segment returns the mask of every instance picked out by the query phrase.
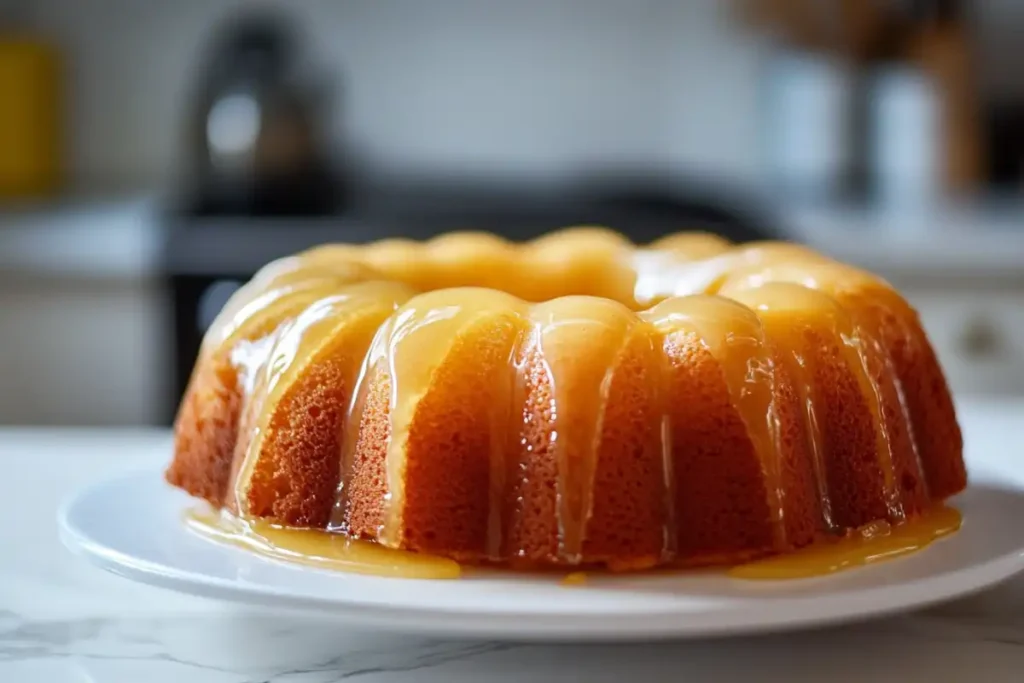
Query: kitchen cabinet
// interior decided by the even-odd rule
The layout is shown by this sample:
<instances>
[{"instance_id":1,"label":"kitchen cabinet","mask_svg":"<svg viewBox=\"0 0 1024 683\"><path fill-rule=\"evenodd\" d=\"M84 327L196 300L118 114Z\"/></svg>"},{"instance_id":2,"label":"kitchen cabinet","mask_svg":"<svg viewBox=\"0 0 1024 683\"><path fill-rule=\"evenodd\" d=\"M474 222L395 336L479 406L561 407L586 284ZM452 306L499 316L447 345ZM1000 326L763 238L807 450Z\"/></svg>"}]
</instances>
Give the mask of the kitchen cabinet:
<instances>
[{"instance_id":1,"label":"kitchen cabinet","mask_svg":"<svg viewBox=\"0 0 1024 683\"><path fill-rule=\"evenodd\" d=\"M918 312L955 394L1024 395L1024 282L1014 284L985 280L959 286L955 283L933 284L909 282L901 286L901 290Z\"/></svg>"},{"instance_id":2,"label":"kitchen cabinet","mask_svg":"<svg viewBox=\"0 0 1024 683\"><path fill-rule=\"evenodd\" d=\"M161 418L166 395L169 356L165 296L160 286L144 279L35 277L0 275L0 336L3 340L0 355L0 424L63 425L135 425L156 424Z\"/></svg>"}]
</instances>

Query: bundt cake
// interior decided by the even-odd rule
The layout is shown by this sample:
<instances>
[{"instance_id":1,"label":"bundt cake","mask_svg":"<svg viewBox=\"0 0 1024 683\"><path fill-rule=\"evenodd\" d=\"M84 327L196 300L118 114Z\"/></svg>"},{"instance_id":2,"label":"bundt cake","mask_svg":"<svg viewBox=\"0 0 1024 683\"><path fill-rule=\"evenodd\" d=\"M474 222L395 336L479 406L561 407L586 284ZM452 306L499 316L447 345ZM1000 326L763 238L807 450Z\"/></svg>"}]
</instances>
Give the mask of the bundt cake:
<instances>
[{"instance_id":1,"label":"bundt cake","mask_svg":"<svg viewBox=\"0 0 1024 683\"><path fill-rule=\"evenodd\" d=\"M423 243L392 239L364 246L328 245L269 264L232 298L206 335L175 425L175 454L165 476L170 483L235 515L291 527L314 528L464 562L533 567L601 565L620 570L668 564L729 564L792 550L880 521L902 524L966 487L961 436L944 376L913 308L883 280L796 245L770 242L737 246L706 234L678 234L641 247L608 230L578 227L517 245L488 234L454 233Z\"/></svg>"}]
</instances>

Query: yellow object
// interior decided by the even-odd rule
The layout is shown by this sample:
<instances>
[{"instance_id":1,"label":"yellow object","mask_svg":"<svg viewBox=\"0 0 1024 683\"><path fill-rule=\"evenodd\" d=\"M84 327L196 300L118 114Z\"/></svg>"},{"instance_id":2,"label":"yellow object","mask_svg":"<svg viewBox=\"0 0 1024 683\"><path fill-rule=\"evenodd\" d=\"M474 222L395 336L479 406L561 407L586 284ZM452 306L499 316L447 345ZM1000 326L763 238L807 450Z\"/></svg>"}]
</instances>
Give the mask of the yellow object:
<instances>
[{"instance_id":1,"label":"yellow object","mask_svg":"<svg viewBox=\"0 0 1024 683\"><path fill-rule=\"evenodd\" d=\"M732 568L728 574L734 578L768 580L782 580L820 576L904 556L922 549L933 542L958 530L962 522L960 513L952 507L941 505L917 519L898 526L892 526L884 522L877 522L855 532L840 541L815 545L787 555L780 555Z\"/></svg>"},{"instance_id":2,"label":"yellow object","mask_svg":"<svg viewBox=\"0 0 1024 683\"><path fill-rule=\"evenodd\" d=\"M312 529L289 528L259 520L243 520L228 514L204 509L186 511L185 520L188 528L207 539L244 548L273 559L304 564L315 567L368 575L439 580L460 578L461 565L450 559L386 548L372 542L352 539L343 535Z\"/></svg>"},{"instance_id":3,"label":"yellow object","mask_svg":"<svg viewBox=\"0 0 1024 683\"><path fill-rule=\"evenodd\" d=\"M61 70L59 56L55 50L42 43L23 38L0 37L0 200L36 197L52 194L59 188L62 178Z\"/></svg>"},{"instance_id":4,"label":"yellow object","mask_svg":"<svg viewBox=\"0 0 1024 683\"><path fill-rule=\"evenodd\" d=\"M288 528L262 520L244 520L225 512L196 507L185 512L186 525L197 534L211 540L248 549L273 559L352 573L394 577L430 579L456 579L461 577L461 566L451 559L389 548L318 529ZM958 530L962 523L961 515L954 507L939 505L912 521L898 526L877 522L855 531L843 539L825 542L794 552L731 567L726 573L733 578L749 580L788 580L823 576L909 555ZM564 576L561 583L567 586L584 586L592 574L601 575L600 569L588 571L573 571Z\"/></svg>"}]
</instances>

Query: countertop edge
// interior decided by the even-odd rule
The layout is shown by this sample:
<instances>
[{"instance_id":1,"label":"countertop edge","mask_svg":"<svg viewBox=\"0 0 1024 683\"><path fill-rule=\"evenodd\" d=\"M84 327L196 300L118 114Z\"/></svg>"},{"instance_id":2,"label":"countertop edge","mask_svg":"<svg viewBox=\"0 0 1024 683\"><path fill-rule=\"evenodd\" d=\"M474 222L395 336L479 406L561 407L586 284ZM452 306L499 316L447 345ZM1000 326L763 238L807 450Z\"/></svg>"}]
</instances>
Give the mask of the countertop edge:
<instances>
[{"instance_id":1,"label":"countertop edge","mask_svg":"<svg viewBox=\"0 0 1024 683\"><path fill-rule=\"evenodd\" d=\"M993 221L994 227L977 228L985 221L981 214L953 210L913 216L880 216L872 213L835 210L777 211L776 223L787 227L780 238L802 242L828 255L885 276L908 277L933 275L1024 280L1024 227L1014 230L1015 220L1010 214ZM163 275L163 249L169 229L161 221L152 195L138 195L122 200L100 201L6 216L0 214L0 275L109 280L153 279ZM1018 224L1024 226L1024 214Z\"/></svg>"}]
</instances>

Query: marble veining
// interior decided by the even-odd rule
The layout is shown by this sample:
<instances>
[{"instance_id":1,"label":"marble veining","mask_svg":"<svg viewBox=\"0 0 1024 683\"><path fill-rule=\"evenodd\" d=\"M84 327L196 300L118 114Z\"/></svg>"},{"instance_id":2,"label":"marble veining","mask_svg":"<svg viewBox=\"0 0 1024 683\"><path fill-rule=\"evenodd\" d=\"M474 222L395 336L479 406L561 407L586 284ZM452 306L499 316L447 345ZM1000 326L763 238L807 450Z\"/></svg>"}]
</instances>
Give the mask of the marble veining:
<instances>
[{"instance_id":1,"label":"marble veining","mask_svg":"<svg viewBox=\"0 0 1024 683\"><path fill-rule=\"evenodd\" d=\"M682 681L701 683L900 681L1018 683L1024 671L1024 576L978 595L915 614L827 630L735 639L623 645L541 645L443 640L372 632L326 618L258 610L186 596L135 584L101 571L65 551L57 539L55 512L62 498L108 471L165 462L171 442L166 432L111 432L100 430L0 430L0 501L0 659L0 683L114 682L273 683L509 681ZM1024 422L1024 403L1011 408L987 406L965 423L967 443L1012 441Z\"/></svg>"},{"instance_id":2,"label":"marble veining","mask_svg":"<svg viewBox=\"0 0 1024 683\"><path fill-rule=\"evenodd\" d=\"M281 620L280 615L252 613L244 610L217 615L185 615L163 618L102 619L88 618L53 621L32 621L10 611L0 611L0 673L6 664L45 661L61 661L85 671L104 671L116 664L150 663L155 669L179 676L197 672L222 676L211 680L240 681L337 681L387 674L417 672L516 648L513 644L476 642L461 643L347 634L345 627L312 619Z\"/></svg>"},{"instance_id":3,"label":"marble veining","mask_svg":"<svg viewBox=\"0 0 1024 683\"><path fill-rule=\"evenodd\" d=\"M991 620L961 619L931 613L815 633L718 641L631 645L542 646L489 642L453 642L356 632L338 624L305 617L226 609L216 614L184 614L159 618L90 618L36 621L9 611L0 612L0 680L35 680L11 675L60 665L67 677L47 680L129 681L131 672L146 672L147 681L175 681L326 683L337 681L516 680L527 675L554 680L574 672L584 680L621 680L634 670L658 680L674 672L691 671L695 680L748 680L751 674L768 676L763 680L815 680L824 673L830 681L887 680L899 673L903 680L962 680L948 675L975 667L984 680L1015 680L1024 665L1024 615ZM743 652L742 662L732 654Z\"/></svg>"}]
</instances>

